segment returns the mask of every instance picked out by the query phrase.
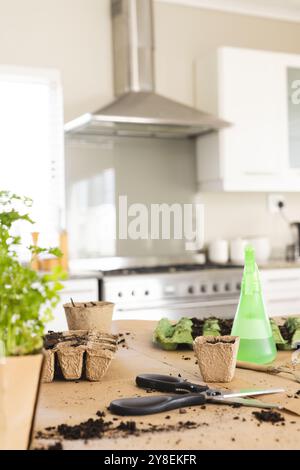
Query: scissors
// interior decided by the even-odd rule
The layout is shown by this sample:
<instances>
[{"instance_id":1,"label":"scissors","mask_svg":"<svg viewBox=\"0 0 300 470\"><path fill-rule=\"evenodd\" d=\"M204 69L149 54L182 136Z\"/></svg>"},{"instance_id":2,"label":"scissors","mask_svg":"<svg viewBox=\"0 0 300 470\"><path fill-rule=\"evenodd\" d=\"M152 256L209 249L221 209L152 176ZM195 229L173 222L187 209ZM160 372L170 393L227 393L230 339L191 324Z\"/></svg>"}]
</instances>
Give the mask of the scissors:
<instances>
[{"instance_id":1,"label":"scissors","mask_svg":"<svg viewBox=\"0 0 300 470\"><path fill-rule=\"evenodd\" d=\"M281 388L276 388L260 390L242 390L235 392L229 392L211 388L206 385L201 385L192 383L180 378L165 375L153 374L141 374L136 377L136 385L141 388L156 391L167 392L169 395L163 395L147 397L124 398L115 400L111 402L109 408L112 413L125 416L136 415L145 415L157 413L190 406L201 405L208 403L216 403L220 404L248 406L263 408L282 408L279 404L267 403L255 399L245 398L257 395L262 395L280 393L286 391Z\"/></svg>"}]
</instances>

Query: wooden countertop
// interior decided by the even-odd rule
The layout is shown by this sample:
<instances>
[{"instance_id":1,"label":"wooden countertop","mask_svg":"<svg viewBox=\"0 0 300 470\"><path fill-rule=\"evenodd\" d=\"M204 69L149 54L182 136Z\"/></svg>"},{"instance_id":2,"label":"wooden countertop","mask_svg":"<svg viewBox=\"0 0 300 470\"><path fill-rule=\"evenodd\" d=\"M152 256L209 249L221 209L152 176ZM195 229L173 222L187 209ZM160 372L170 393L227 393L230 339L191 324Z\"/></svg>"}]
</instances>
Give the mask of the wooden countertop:
<instances>
[{"instance_id":1,"label":"wooden countertop","mask_svg":"<svg viewBox=\"0 0 300 470\"><path fill-rule=\"evenodd\" d=\"M135 377L140 373L156 373L178 375L195 382L202 383L198 367L195 363L193 351L184 351L166 352L152 345L151 339L156 322L144 321L115 321L114 331L120 333L130 332L130 336L125 334L127 347L121 346L102 383L94 383L85 381L75 382L59 381L42 385L35 426L35 431L42 431L48 427L63 424L77 424L90 418L97 419L96 411L105 411L107 420L114 418L106 408L112 399L147 394L135 386ZM186 413L182 414L177 410L159 414L134 418L120 418L116 423L123 421L134 420L140 429L148 428L149 423L168 426L176 425L180 422L192 421L200 426L195 429L161 431L154 433L142 433L136 436L104 437L100 439L92 439L85 443L83 440L63 441L63 449L104 449L109 450L150 449L300 449L300 416L284 411L285 425L266 423L259 423L251 413L259 409L246 407L234 408L230 406L209 404L203 409L199 407L186 408ZM287 400L286 394L293 394L300 389L300 384L281 376L273 376L261 373L237 369L234 381L225 387L232 389L249 388L284 387L287 393L280 396L270 395L264 399L273 403ZM31 447L47 446L52 442L47 439L35 439ZM283 363L290 360L290 352L280 352L276 362Z\"/></svg>"}]
</instances>

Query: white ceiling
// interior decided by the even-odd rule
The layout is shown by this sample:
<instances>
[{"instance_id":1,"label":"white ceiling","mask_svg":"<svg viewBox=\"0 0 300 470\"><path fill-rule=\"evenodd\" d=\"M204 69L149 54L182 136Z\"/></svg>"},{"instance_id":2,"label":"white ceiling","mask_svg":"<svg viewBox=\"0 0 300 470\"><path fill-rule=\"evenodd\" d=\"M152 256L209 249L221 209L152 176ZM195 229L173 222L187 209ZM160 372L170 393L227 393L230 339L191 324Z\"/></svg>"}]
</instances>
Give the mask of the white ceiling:
<instances>
[{"instance_id":1,"label":"white ceiling","mask_svg":"<svg viewBox=\"0 0 300 470\"><path fill-rule=\"evenodd\" d=\"M258 16L270 18L274 18L284 20L300 22L300 0L156 0L161 2L179 4L189 6L193 6L215 10L234 12L254 16Z\"/></svg>"}]
</instances>

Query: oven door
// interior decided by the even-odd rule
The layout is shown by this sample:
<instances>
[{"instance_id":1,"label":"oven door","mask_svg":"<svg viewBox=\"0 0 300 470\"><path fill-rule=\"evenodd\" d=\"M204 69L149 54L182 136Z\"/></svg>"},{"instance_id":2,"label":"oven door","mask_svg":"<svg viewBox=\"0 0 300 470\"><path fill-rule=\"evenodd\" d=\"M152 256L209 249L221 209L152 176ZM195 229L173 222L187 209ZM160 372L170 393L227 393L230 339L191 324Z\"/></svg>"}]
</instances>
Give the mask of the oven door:
<instances>
[{"instance_id":1,"label":"oven door","mask_svg":"<svg viewBox=\"0 0 300 470\"><path fill-rule=\"evenodd\" d=\"M163 318L168 318L171 320L178 320L183 317L188 317L205 318L213 316L227 318L233 318L236 311L239 299L235 297L233 298L225 298L213 299L205 301L190 301L186 302L182 301L164 303L152 305L133 307L135 306L118 306L116 307L113 319L116 320L144 320L157 321Z\"/></svg>"}]
</instances>

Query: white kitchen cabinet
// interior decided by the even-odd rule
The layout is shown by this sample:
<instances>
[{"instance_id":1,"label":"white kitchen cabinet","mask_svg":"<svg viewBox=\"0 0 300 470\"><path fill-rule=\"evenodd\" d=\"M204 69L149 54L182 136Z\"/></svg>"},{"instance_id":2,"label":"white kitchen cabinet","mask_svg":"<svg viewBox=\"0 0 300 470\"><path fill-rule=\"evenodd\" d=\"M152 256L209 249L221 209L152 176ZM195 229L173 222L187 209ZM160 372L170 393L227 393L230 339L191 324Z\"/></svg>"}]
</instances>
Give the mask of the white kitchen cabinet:
<instances>
[{"instance_id":1,"label":"white kitchen cabinet","mask_svg":"<svg viewBox=\"0 0 300 470\"><path fill-rule=\"evenodd\" d=\"M68 330L67 324L64 311L63 304L69 303L71 298L76 302L99 301L98 284L98 279L90 279L73 279L63 282L64 288L60 294L60 301L53 312L54 318L47 326L47 330L56 331L64 331Z\"/></svg>"},{"instance_id":2,"label":"white kitchen cabinet","mask_svg":"<svg viewBox=\"0 0 300 470\"><path fill-rule=\"evenodd\" d=\"M197 62L197 104L200 108L218 115L233 125L217 133L209 134L198 139L197 144L197 171L200 190L225 191L300 191L300 104L296 103L300 97L300 80L300 55L295 55L236 48L224 47L216 50Z\"/></svg>"},{"instance_id":3,"label":"white kitchen cabinet","mask_svg":"<svg viewBox=\"0 0 300 470\"><path fill-rule=\"evenodd\" d=\"M266 308L268 315L272 317L277 316L300 315L300 269L294 269L261 269L260 274Z\"/></svg>"}]
</instances>

